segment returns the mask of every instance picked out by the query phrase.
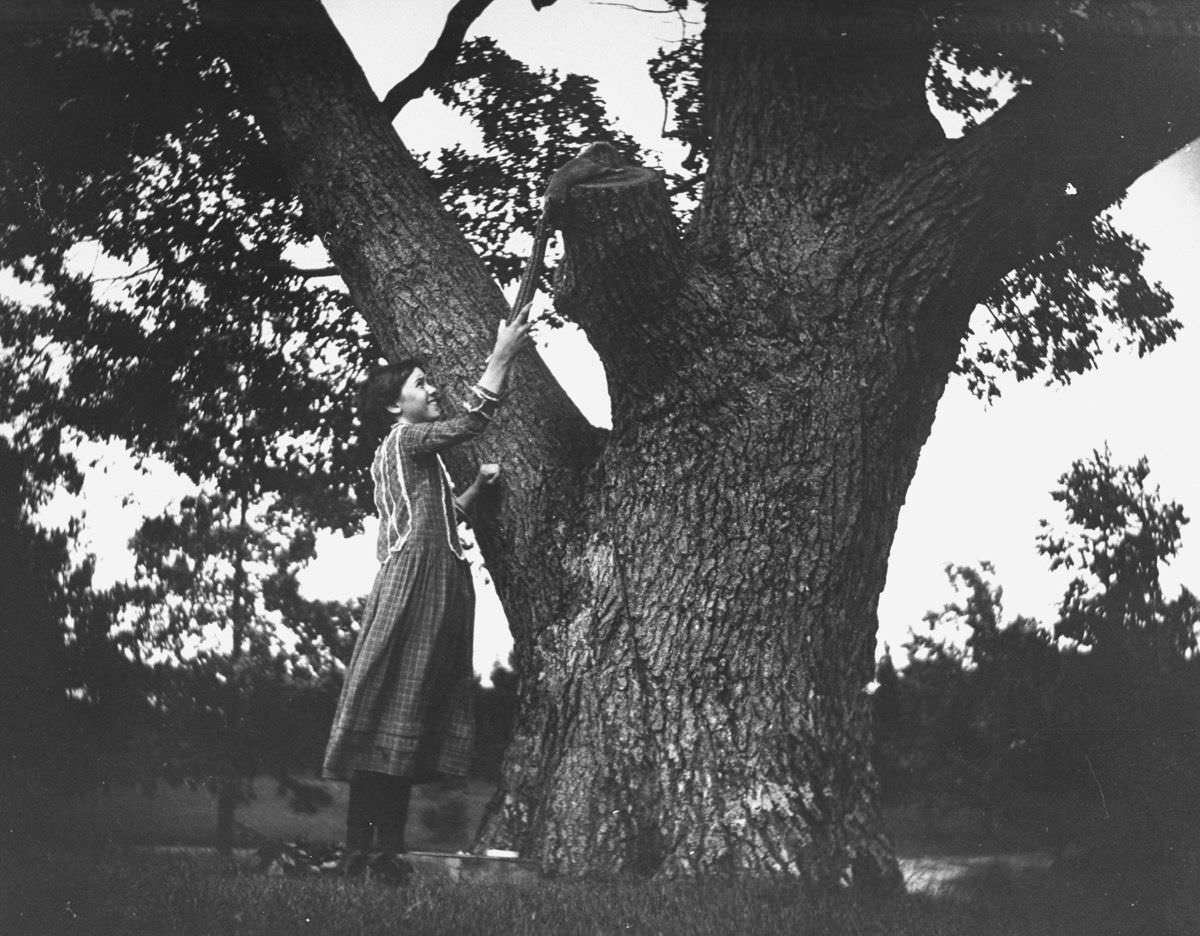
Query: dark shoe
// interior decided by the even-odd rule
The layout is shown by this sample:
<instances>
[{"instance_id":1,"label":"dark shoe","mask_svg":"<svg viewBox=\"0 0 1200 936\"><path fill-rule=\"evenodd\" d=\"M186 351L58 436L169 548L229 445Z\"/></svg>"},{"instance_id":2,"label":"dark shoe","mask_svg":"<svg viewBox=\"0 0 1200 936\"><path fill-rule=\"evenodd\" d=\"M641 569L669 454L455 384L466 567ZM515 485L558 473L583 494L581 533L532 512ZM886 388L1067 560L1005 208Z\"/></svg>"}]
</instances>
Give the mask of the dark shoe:
<instances>
[{"instance_id":1,"label":"dark shoe","mask_svg":"<svg viewBox=\"0 0 1200 936\"><path fill-rule=\"evenodd\" d=\"M272 876L287 874L291 863L285 847L282 843L270 842L259 848L257 852L257 866L258 870Z\"/></svg>"},{"instance_id":2,"label":"dark shoe","mask_svg":"<svg viewBox=\"0 0 1200 936\"><path fill-rule=\"evenodd\" d=\"M344 876L351 877L363 875L367 870L371 857L366 851L356 850L347 850L341 860L339 867L339 873Z\"/></svg>"},{"instance_id":3,"label":"dark shoe","mask_svg":"<svg viewBox=\"0 0 1200 936\"><path fill-rule=\"evenodd\" d=\"M411 863L400 855L390 852L381 852L370 855L367 862L367 870L370 877L381 882L398 885L406 885L413 875L413 867Z\"/></svg>"}]
</instances>

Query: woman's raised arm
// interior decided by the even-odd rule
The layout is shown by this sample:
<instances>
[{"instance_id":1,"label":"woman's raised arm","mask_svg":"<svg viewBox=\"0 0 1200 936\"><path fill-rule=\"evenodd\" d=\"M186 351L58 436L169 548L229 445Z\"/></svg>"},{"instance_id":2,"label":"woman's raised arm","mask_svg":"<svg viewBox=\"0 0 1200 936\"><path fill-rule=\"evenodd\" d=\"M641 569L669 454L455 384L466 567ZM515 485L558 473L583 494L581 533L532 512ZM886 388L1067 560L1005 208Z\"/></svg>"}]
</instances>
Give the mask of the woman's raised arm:
<instances>
[{"instance_id":1,"label":"woman's raised arm","mask_svg":"<svg viewBox=\"0 0 1200 936\"><path fill-rule=\"evenodd\" d=\"M472 390L476 398L463 414L443 420L405 425L400 433L400 444L406 450L416 452L437 452L477 437L484 431L501 403L513 361L530 342L529 303L511 322L501 321L494 346L483 373Z\"/></svg>"}]
</instances>

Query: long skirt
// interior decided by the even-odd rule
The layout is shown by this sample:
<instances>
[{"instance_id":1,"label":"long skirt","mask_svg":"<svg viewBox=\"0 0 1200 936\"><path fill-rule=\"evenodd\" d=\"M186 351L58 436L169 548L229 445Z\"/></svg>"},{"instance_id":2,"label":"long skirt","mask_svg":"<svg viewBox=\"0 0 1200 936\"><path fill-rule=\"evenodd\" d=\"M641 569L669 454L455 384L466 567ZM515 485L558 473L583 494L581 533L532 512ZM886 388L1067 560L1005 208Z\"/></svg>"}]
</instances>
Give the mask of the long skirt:
<instances>
[{"instance_id":1,"label":"long skirt","mask_svg":"<svg viewBox=\"0 0 1200 936\"><path fill-rule=\"evenodd\" d=\"M473 653L474 591L468 564L451 554L442 541L408 542L382 564L365 606L362 625L346 675L326 752L323 772L327 778L350 779L355 771L371 771L423 782L469 773L473 746Z\"/></svg>"}]
</instances>

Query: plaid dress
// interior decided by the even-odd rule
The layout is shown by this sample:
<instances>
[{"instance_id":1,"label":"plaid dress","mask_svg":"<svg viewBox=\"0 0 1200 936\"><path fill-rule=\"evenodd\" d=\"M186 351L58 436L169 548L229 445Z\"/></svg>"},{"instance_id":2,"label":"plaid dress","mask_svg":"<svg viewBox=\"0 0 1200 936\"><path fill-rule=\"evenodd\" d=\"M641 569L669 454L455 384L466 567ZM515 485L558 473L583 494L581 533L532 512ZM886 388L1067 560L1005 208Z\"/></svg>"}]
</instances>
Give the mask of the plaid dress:
<instances>
[{"instance_id":1,"label":"plaid dress","mask_svg":"<svg viewBox=\"0 0 1200 936\"><path fill-rule=\"evenodd\" d=\"M360 632L348 667L325 756L323 774L331 779L349 779L357 771L372 771L421 782L468 773L473 747L473 633L475 596L469 566L462 553L451 486L439 452L479 435L491 420L481 407L462 415L434 422L413 424L397 423L378 448L372 466L379 531L376 553L381 565L365 606Z\"/></svg>"}]
</instances>

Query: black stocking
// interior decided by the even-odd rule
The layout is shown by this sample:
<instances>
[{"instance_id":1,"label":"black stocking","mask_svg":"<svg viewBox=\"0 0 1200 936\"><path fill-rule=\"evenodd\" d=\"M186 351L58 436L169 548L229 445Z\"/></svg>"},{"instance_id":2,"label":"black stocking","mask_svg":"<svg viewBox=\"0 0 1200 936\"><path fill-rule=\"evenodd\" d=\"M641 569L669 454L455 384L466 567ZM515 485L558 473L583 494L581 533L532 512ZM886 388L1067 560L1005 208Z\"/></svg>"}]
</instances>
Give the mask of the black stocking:
<instances>
[{"instance_id":1,"label":"black stocking","mask_svg":"<svg viewBox=\"0 0 1200 936\"><path fill-rule=\"evenodd\" d=\"M350 782L349 799L347 813L346 847L348 852L362 852L371 849L377 809L376 804L376 784L373 779L378 775L359 771L354 774Z\"/></svg>"},{"instance_id":2,"label":"black stocking","mask_svg":"<svg viewBox=\"0 0 1200 936\"><path fill-rule=\"evenodd\" d=\"M396 854L405 852L405 831L411 794L411 784L408 780L397 777L387 777L383 789L377 821L377 835L376 844L379 849L388 853Z\"/></svg>"},{"instance_id":3,"label":"black stocking","mask_svg":"<svg viewBox=\"0 0 1200 936\"><path fill-rule=\"evenodd\" d=\"M368 851L373 845L383 851L397 853L405 851L404 834L411 792L411 782L404 778L358 770L351 779L347 819L346 846L348 851Z\"/></svg>"}]
</instances>

